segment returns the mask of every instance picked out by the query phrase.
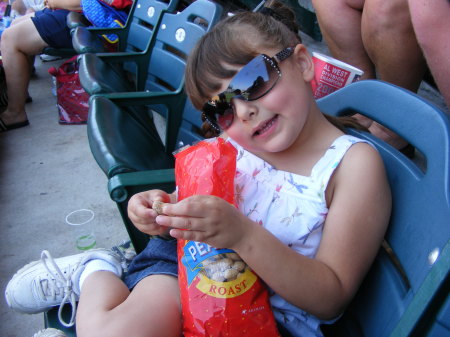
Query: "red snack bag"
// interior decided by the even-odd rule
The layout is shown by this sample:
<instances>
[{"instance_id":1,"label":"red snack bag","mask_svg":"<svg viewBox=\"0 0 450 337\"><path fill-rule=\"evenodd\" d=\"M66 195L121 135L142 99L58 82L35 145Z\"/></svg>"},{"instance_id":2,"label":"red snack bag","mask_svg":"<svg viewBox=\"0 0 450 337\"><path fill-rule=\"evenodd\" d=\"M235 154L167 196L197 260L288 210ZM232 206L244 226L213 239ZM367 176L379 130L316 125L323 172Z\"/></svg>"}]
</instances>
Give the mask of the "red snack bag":
<instances>
[{"instance_id":1,"label":"red snack bag","mask_svg":"<svg viewBox=\"0 0 450 337\"><path fill-rule=\"evenodd\" d=\"M217 249L204 243L185 240L178 240L178 266L183 319L183 333L185 337L217 337L228 336L232 337L243 336L274 337L279 335L270 305L266 286L235 252L229 249ZM191 195L214 195L222 198L230 203L234 204L234 178L236 170L236 150L232 145L221 138L210 140L205 140L175 155L176 159L175 172L179 201Z\"/></svg>"}]
</instances>

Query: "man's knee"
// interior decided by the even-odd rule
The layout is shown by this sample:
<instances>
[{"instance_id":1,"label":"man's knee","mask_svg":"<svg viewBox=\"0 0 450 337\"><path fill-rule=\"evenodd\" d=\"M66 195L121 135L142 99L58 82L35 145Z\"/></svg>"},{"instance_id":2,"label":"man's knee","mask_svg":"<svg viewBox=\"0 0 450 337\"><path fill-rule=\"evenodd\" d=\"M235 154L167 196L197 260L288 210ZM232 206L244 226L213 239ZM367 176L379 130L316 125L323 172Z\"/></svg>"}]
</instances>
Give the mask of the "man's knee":
<instances>
[{"instance_id":1,"label":"man's knee","mask_svg":"<svg viewBox=\"0 0 450 337\"><path fill-rule=\"evenodd\" d=\"M407 0L392 0L388 1L382 0L366 0L366 2L363 13L363 28L366 35L375 37L398 33L408 32L408 31L412 30L411 20Z\"/></svg>"}]
</instances>

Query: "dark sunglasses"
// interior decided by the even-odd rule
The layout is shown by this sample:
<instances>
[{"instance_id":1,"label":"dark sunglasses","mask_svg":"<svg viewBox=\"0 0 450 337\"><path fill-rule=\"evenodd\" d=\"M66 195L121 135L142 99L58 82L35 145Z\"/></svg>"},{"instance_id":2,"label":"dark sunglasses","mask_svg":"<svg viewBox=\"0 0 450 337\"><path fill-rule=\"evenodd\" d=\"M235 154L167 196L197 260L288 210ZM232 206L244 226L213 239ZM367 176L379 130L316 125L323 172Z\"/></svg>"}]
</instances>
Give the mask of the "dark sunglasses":
<instances>
[{"instance_id":1,"label":"dark sunglasses","mask_svg":"<svg viewBox=\"0 0 450 337\"><path fill-rule=\"evenodd\" d=\"M234 114L233 107L231 103L233 98L249 101L253 101L258 99L269 93L281 76L281 72L278 63L286 59L293 54L294 48L288 47L279 52L273 57L269 57L264 54L258 55L243 67L232 79L227 89L223 92L215 96L203 106L203 117L216 131L225 130L230 127L234 119Z\"/></svg>"}]
</instances>

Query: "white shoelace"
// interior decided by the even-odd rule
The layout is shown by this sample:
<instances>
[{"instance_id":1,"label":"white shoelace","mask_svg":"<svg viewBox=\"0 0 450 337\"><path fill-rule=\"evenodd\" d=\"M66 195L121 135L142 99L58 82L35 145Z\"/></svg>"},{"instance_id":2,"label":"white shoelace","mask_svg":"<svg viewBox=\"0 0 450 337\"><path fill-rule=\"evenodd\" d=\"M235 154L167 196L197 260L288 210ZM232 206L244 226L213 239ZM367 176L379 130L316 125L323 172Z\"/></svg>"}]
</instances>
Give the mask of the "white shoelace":
<instances>
[{"instance_id":1,"label":"white shoelace","mask_svg":"<svg viewBox=\"0 0 450 337\"><path fill-rule=\"evenodd\" d=\"M67 327L71 327L75 324L76 304L76 295L73 290L72 281L71 277L76 268L72 270L69 268L68 272L65 277L51 255L48 251L44 250L41 254L41 260L48 272L53 278L55 280L49 280L45 285L47 293L42 289L46 296L51 295L54 300L57 294L62 290L62 300L58 310L58 316L59 320L63 326ZM66 303L70 303L72 310L71 318L68 323L63 320L62 313L63 308ZM47 260L49 261L54 270L53 272L47 264ZM63 286L58 286L58 283ZM42 287L42 281L41 284Z\"/></svg>"}]
</instances>

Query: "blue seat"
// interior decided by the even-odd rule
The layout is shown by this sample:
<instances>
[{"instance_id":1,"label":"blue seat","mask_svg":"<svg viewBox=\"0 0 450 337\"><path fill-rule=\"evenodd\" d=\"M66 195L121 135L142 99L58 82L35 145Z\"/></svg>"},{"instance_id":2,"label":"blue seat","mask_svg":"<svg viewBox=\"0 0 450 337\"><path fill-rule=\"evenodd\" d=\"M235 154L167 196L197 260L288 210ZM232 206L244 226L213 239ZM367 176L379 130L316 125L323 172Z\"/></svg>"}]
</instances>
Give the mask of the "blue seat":
<instances>
[{"instance_id":1,"label":"blue seat","mask_svg":"<svg viewBox=\"0 0 450 337\"><path fill-rule=\"evenodd\" d=\"M344 316L331 332L330 336L362 336L366 337L403 336L450 336L450 302L449 298L450 282L449 276L450 262L450 117L431 104L406 90L378 81L362 81L344 88L318 101L321 110L331 115L343 115L361 113L393 130L416 148L416 163L410 160L389 145L367 133L350 130L353 134L371 141L379 151L384 161L393 195L393 210L384 245L357 295Z\"/></svg>"},{"instance_id":2,"label":"blue seat","mask_svg":"<svg viewBox=\"0 0 450 337\"><path fill-rule=\"evenodd\" d=\"M320 108L326 113L334 115L361 113L387 126L406 139L417 149L414 162L384 142L367 133L350 129L349 133L371 141L379 151L384 161L393 195L393 210L385 242L358 293L342 318L333 326L324 328L327 336L369 337L400 336L447 336L450 332L449 268L450 264L450 162L450 124L448 116L436 107L410 92L390 84L378 81L360 81L318 101ZM154 188L159 188L171 191L174 186L174 173L171 167L156 168L150 165L147 170L119 173L109 177L108 188L112 199L119 204L138 191ZM139 248L145 241L136 244ZM161 158L167 154L161 152Z\"/></svg>"},{"instance_id":3,"label":"blue seat","mask_svg":"<svg viewBox=\"0 0 450 337\"><path fill-rule=\"evenodd\" d=\"M158 32L157 43L154 48L150 65L151 73L148 83L151 92L118 93L91 97L88 124L88 137L92 153L97 162L109 179L122 174L131 178L135 173L150 170L171 169L175 165L172 153L177 146L177 140L187 143L191 143L192 136L180 131L186 103L186 96L184 92L184 78L185 58L198 39L210 29L221 17L221 6L206 0L198 0L177 15L165 13L162 20L165 29ZM139 186L131 193L127 193L123 190L115 190L111 192L125 223L137 251L145 247L148 237L137 231L127 217L128 196L151 187L149 185ZM163 142L156 129L152 115L154 111L165 118L165 137ZM173 190L174 186L172 181L163 188ZM195 135L199 140L201 135ZM180 39L180 34L184 39Z\"/></svg>"},{"instance_id":4,"label":"blue seat","mask_svg":"<svg viewBox=\"0 0 450 337\"><path fill-rule=\"evenodd\" d=\"M127 22L124 27L118 28L91 29L81 25L73 28L72 35L72 42L77 54L92 53L105 53L109 51L104 44L100 34L114 34L118 36L118 43L117 52L143 52L148 48L155 28L158 26L162 13L166 12L175 12L179 1L177 0L164 1L160 0L135 0L130 10Z\"/></svg>"},{"instance_id":5,"label":"blue seat","mask_svg":"<svg viewBox=\"0 0 450 337\"><path fill-rule=\"evenodd\" d=\"M445 113L411 92L381 81L359 81L319 100L318 104L322 111L331 115L363 114L390 128L411 143L416 149L416 156L413 161L384 142L367 133L350 129L349 133L371 141L379 151L384 161L393 195L393 208L390 223L383 246L356 296L340 320L330 327L324 327L325 336L367 337L404 336L450 336L450 273L450 120ZM110 165L108 188L111 197L118 205L134 246L140 251L148 238L138 232L126 217L126 203L134 193L154 188L172 191L174 186L173 158L162 147L153 130L144 130L133 114L127 113L119 98L94 97L96 107L88 124L89 140L93 154L104 171L109 159L113 164L113 156L122 157L120 166Z\"/></svg>"},{"instance_id":6,"label":"blue seat","mask_svg":"<svg viewBox=\"0 0 450 337\"><path fill-rule=\"evenodd\" d=\"M206 32L221 18L222 12L220 5L206 0L199 0L194 2L178 14L165 13L162 18L160 26L164 28L157 31L152 47L148 64L143 71L137 71L138 76L135 83L127 83L124 64L127 60L135 64L137 70L139 67L138 60L129 53L125 55L97 56L100 54L84 54L81 59L79 71L81 83L88 93L96 95L106 95L111 98L118 97L124 102L143 102L143 97L157 96L164 92L172 94L171 105L166 104L150 106L161 115L168 118L179 127L184 117L183 129L186 134L192 136L190 140L194 139L195 132L191 132L195 126L191 121L197 122L194 117L200 114L195 111L190 103L185 103L186 97L183 91L186 57L200 37ZM169 127L166 140L168 154L174 150L178 131ZM176 106L177 113L168 113L168 109L174 109L174 105L184 100L182 105ZM141 88L146 89L145 93L141 92ZM148 100L155 101L154 97Z\"/></svg>"},{"instance_id":7,"label":"blue seat","mask_svg":"<svg viewBox=\"0 0 450 337\"><path fill-rule=\"evenodd\" d=\"M203 0L194 2L178 14L164 13L160 23L154 30L144 25L140 25L140 32L134 35L136 45L140 44L141 51L130 51L121 53L95 54L88 53L81 55L79 62L79 71L80 83L88 94L92 95L119 92L127 92L163 90L176 90L181 79L183 77L185 58L198 39L211 25L211 21L215 22L221 13L213 2ZM156 34L147 46L149 42L148 35ZM160 78L160 83L156 85L155 77ZM182 22L182 27L173 26ZM159 58L164 54L166 58ZM166 67L170 63L173 67Z\"/></svg>"},{"instance_id":8,"label":"blue seat","mask_svg":"<svg viewBox=\"0 0 450 337\"><path fill-rule=\"evenodd\" d=\"M178 14L164 13L159 26L163 29L155 29L155 37L147 50L143 52L134 52L102 54L85 54L81 56L79 71L80 81L85 90L91 95L105 95L109 93L118 93L122 96L128 94L132 97L141 91L154 92L169 92L178 93L178 97L185 100L185 96L182 91L186 58L198 39L216 23L221 18L222 12L220 6L210 1L200 0L194 2ZM181 108L177 107L178 111L183 111L183 120L177 122L182 124L182 129L185 137L190 137L189 142L196 140L195 123L199 123L199 114L188 101ZM169 115L165 106L152 107L165 117ZM169 130L168 143L174 143L179 142L172 135ZM169 144L168 151L174 148L173 144Z\"/></svg>"}]
</instances>

